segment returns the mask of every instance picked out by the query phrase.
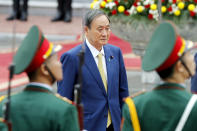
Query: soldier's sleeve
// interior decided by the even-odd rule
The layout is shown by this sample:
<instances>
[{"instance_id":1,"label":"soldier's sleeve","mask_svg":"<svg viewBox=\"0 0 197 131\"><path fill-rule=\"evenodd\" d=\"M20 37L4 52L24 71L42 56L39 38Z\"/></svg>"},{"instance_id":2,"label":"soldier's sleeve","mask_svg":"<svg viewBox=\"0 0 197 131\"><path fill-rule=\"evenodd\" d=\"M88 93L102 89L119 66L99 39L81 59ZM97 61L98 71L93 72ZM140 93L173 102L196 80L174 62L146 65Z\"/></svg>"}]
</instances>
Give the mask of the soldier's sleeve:
<instances>
[{"instance_id":1,"label":"soldier's sleeve","mask_svg":"<svg viewBox=\"0 0 197 131\"><path fill-rule=\"evenodd\" d=\"M123 119L122 117L123 121L123 126L122 131L133 131L132 122L131 122L129 109L127 104L124 104L123 109Z\"/></svg>"},{"instance_id":2,"label":"soldier's sleeve","mask_svg":"<svg viewBox=\"0 0 197 131\"><path fill-rule=\"evenodd\" d=\"M119 84L120 82L119 87L119 93L120 107L122 109L123 102L123 98L125 98L129 96L128 87L128 83L127 78L126 71L123 58L121 50L119 48L119 60L120 66L119 73L120 71L119 78Z\"/></svg>"},{"instance_id":3,"label":"soldier's sleeve","mask_svg":"<svg viewBox=\"0 0 197 131\"><path fill-rule=\"evenodd\" d=\"M59 126L58 130L63 131L79 131L78 115L77 110L75 105L72 101L65 97L60 96L59 94L55 94L56 97L62 100L67 103L64 107L63 109L62 107L62 111L61 113L62 115L58 123L58 128Z\"/></svg>"},{"instance_id":4,"label":"soldier's sleeve","mask_svg":"<svg viewBox=\"0 0 197 131\"><path fill-rule=\"evenodd\" d=\"M70 105L65 111L62 118L63 120L62 119L60 123L61 131L79 131L78 116L76 108L74 105Z\"/></svg>"}]
</instances>

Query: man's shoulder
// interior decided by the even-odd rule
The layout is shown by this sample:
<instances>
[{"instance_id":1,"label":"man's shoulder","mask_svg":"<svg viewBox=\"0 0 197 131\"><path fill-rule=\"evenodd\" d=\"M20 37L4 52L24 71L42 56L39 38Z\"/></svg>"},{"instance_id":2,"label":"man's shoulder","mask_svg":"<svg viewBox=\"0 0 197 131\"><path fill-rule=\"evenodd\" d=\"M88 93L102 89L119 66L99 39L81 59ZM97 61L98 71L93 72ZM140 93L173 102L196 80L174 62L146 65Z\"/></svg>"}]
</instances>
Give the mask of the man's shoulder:
<instances>
[{"instance_id":1,"label":"man's shoulder","mask_svg":"<svg viewBox=\"0 0 197 131\"><path fill-rule=\"evenodd\" d=\"M82 44L80 44L71 49L65 52L64 52L62 56L67 55L74 55L78 53L81 49L82 48Z\"/></svg>"},{"instance_id":2,"label":"man's shoulder","mask_svg":"<svg viewBox=\"0 0 197 131\"><path fill-rule=\"evenodd\" d=\"M116 46L109 43L105 45L105 47L116 50L120 50L120 48Z\"/></svg>"},{"instance_id":3,"label":"man's shoulder","mask_svg":"<svg viewBox=\"0 0 197 131\"><path fill-rule=\"evenodd\" d=\"M82 49L82 45L80 45L82 44L78 45L75 47L65 52L61 55L61 61L62 61L66 58L73 58L71 59L76 58L78 58L78 54L81 50Z\"/></svg>"}]
</instances>

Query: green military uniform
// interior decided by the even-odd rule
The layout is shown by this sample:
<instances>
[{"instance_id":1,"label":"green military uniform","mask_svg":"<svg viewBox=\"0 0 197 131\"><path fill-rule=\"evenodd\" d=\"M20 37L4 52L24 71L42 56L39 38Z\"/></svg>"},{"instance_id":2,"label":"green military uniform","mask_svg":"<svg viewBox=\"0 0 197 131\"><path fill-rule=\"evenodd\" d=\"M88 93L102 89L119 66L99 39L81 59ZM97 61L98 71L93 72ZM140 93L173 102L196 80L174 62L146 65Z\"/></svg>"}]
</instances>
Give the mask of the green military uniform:
<instances>
[{"instance_id":1,"label":"green military uniform","mask_svg":"<svg viewBox=\"0 0 197 131\"><path fill-rule=\"evenodd\" d=\"M164 85L160 85L152 91L141 95L136 97L133 99L136 107L139 120L141 128L142 131L174 131L176 127L191 96L191 94L187 92L183 86L182 85L174 84L166 84ZM197 125L195 121L197 118L197 103L193 108L187 121L183 129L183 131L196 131L197 129ZM131 122L130 114L129 109L127 104L125 104L123 108L123 114L125 121L124 119L123 131L132 131L133 129ZM166 87L164 88L158 88L160 87ZM171 87L173 88L168 88Z\"/></svg>"},{"instance_id":2,"label":"green military uniform","mask_svg":"<svg viewBox=\"0 0 197 131\"><path fill-rule=\"evenodd\" d=\"M10 112L10 120L12 123L12 127L13 131L78 131L79 129L78 121L78 117L76 108L71 101L67 99L53 93L52 89L49 85L42 83L32 82L27 85L22 92L15 94L11 95ZM14 58L15 68L14 74L18 74L24 71L27 72L32 72L42 64L45 60L56 52L60 49L59 47L54 45L45 38L37 26L33 26L23 41L16 54ZM3 109L5 102L6 97L0 103L0 109ZM0 110L0 116L3 116L3 112L4 111Z\"/></svg>"},{"instance_id":3,"label":"green military uniform","mask_svg":"<svg viewBox=\"0 0 197 131\"><path fill-rule=\"evenodd\" d=\"M175 130L184 111L192 95L186 91L183 84L171 83L164 83L159 85L158 85L151 91L140 95L133 98L133 101L136 108L136 113L139 118L133 121L132 116L133 118L130 108L132 104L124 104L123 109L123 127L122 131L133 131L135 127L140 127L135 129L145 131L173 131ZM186 49L187 47L182 38L180 40L179 46L176 46L178 37L172 25L168 22L164 22L158 27L154 33L148 46L142 63L142 67L145 71L160 70L167 69L170 65L168 65L171 61L171 65L178 60ZM197 131L197 126L196 122L197 118L197 104L195 104L183 128L183 131ZM126 98L130 100L132 98Z\"/></svg>"},{"instance_id":4,"label":"green military uniform","mask_svg":"<svg viewBox=\"0 0 197 131\"><path fill-rule=\"evenodd\" d=\"M79 130L78 123L76 108L72 104L69 100L63 99L60 97L52 93L52 91L40 85L31 85L31 82L23 91L17 94L12 95L11 98L11 110L10 114L13 130L14 131L68 131L75 131ZM0 109L2 109L2 107L5 101L0 102ZM2 110L0 110L0 116L2 116Z\"/></svg>"}]
</instances>

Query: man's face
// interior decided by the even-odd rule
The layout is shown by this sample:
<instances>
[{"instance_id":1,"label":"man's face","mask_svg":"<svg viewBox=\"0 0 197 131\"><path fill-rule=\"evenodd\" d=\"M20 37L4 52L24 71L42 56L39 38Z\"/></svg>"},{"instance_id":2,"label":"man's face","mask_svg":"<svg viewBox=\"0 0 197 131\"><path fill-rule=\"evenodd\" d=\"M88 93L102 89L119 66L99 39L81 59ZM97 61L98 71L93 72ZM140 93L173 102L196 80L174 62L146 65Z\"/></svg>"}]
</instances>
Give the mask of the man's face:
<instances>
[{"instance_id":1,"label":"man's face","mask_svg":"<svg viewBox=\"0 0 197 131\"><path fill-rule=\"evenodd\" d=\"M108 40L109 40L110 32L110 24L108 18L104 15L100 15L102 16L95 17L90 26L90 28L86 27L85 26L85 30L86 36L87 38L90 43L91 44L96 48L99 50L100 50L103 45L107 44Z\"/></svg>"}]
</instances>

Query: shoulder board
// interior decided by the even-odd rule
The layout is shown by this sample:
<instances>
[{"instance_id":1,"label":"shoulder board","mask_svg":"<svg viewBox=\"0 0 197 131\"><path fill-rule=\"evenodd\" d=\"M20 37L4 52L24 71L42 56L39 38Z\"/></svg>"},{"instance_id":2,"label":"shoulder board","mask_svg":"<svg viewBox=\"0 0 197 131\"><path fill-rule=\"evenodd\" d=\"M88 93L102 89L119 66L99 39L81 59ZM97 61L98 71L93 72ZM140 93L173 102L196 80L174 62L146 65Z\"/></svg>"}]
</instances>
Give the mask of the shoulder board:
<instances>
[{"instance_id":1,"label":"shoulder board","mask_svg":"<svg viewBox=\"0 0 197 131\"><path fill-rule=\"evenodd\" d=\"M3 122L4 119L0 117L0 122Z\"/></svg>"},{"instance_id":2,"label":"shoulder board","mask_svg":"<svg viewBox=\"0 0 197 131\"><path fill-rule=\"evenodd\" d=\"M8 96L4 95L0 97L0 102L1 102Z\"/></svg>"},{"instance_id":3,"label":"shoulder board","mask_svg":"<svg viewBox=\"0 0 197 131\"><path fill-rule=\"evenodd\" d=\"M59 95L60 94L55 94L56 97L64 101L65 101L70 104L73 104L73 102L67 98Z\"/></svg>"},{"instance_id":4,"label":"shoulder board","mask_svg":"<svg viewBox=\"0 0 197 131\"><path fill-rule=\"evenodd\" d=\"M140 91L135 93L128 97L133 98L135 97L143 94L147 92L145 91L147 90L143 89Z\"/></svg>"},{"instance_id":5,"label":"shoulder board","mask_svg":"<svg viewBox=\"0 0 197 131\"><path fill-rule=\"evenodd\" d=\"M8 96L6 95L2 95L4 96L0 96L0 102L1 102ZM11 96L16 94L18 93L11 93Z\"/></svg>"}]
</instances>

